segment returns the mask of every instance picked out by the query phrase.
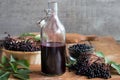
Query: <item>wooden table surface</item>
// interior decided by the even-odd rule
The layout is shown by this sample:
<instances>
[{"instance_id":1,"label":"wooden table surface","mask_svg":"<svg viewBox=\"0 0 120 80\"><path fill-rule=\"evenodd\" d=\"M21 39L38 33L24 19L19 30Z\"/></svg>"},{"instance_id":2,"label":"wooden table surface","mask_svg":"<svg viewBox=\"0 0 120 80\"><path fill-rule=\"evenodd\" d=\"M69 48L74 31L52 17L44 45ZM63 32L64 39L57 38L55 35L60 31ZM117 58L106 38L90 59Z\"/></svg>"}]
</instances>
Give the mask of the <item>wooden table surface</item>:
<instances>
[{"instance_id":1,"label":"wooden table surface","mask_svg":"<svg viewBox=\"0 0 120 80\"><path fill-rule=\"evenodd\" d=\"M95 47L96 51L100 51L104 53L108 58L118 63L120 63L120 45L111 37L100 37L95 41L93 41L91 42L94 47ZM87 80L87 77L83 76L76 75L72 72L68 72L66 69L66 71L63 75L59 76L50 77L42 75L40 72L41 72L40 67L40 65L33 65L30 67L33 72L30 74L30 79L33 80ZM120 76L115 73L112 73L112 78L108 79L111 80L120 80ZM105 80L101 78L94 78L92 79L88 79L91 80ZM9 79L12 80L14 79Z\"/></svg>"}]
</instances>

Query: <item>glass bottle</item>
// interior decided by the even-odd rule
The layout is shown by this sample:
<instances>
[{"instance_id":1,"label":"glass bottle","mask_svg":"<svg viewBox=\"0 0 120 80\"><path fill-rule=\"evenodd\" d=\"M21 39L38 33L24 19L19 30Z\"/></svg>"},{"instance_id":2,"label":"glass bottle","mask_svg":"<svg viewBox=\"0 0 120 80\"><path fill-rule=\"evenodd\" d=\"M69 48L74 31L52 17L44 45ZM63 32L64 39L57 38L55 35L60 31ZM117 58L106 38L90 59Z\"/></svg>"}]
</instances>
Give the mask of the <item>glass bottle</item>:
<instances>
[{"instance_id":1,"label":"glass bottle","mask_svg":"<svg viewBox=\"0 0 120 80\"><path fill-rule=\"evenodd\" d=\"M57 6L58 8L57 2L49 2L48 5L49 9L50 7L48 14L46 22L48 22L42 27L41 28L41 69L42 73L46 74L47 75L60 75L64 73L66 68L65 67L65 55L66 51L65 46L65 29L61 22L60 21L57 14L57 9L58 11Z\"/></svg>"}]
</instances>

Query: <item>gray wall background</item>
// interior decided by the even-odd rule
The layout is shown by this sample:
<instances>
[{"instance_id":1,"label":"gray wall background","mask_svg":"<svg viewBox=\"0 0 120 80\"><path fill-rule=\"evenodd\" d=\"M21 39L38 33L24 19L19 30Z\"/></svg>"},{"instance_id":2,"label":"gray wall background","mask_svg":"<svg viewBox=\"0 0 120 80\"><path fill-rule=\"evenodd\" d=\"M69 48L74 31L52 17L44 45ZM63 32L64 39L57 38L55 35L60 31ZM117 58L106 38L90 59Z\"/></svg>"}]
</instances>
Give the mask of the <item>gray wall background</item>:
<instances>
[{"instance_id":1,"label":"gray wall background","mask_svg":"<svg viewBox=\"0 0 120 80\"><path fill-rule=\"evenodd\" d=\"M120 18L120 0L58 0L59 6L59 17L65 27L67 32L75 32L83 34L90 34L103 35L107 36L109 35L114 37L115 39L120 40ZM40 18L45 16L44 11L45 8L47 8L47 0L0 0L0 34L3 34L4 32L8 32L13 35L17 35L22 33L25 32L38 32L39 30L39 29L36 24L36 23Z\"/></svg>"}]
</instances>

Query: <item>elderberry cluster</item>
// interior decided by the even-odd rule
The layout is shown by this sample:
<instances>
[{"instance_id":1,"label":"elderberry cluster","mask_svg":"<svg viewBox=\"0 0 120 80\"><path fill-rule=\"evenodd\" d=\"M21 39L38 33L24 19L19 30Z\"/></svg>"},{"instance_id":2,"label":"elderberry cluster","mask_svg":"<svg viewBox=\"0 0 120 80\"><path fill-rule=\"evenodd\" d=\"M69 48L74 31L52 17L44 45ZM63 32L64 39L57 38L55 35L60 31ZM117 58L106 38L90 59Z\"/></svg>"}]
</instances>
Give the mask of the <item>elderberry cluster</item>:
<instances>
[{"instance_id":1,"label":"elderberry cluster","mask_svg":"<svg viewBox=\"0 0 120 80\"><path fill-rule=\"evenodd\" d=\"M106 79L111 78L110 67L110 65L102 62L102 59L99 58L95 61L91 63L90 60L91 57L93 57L93 54L84 54L86 55L82 55L78 57L80 58L76 59L76 63L71 65L69 68L70 71L72 71L72 70L76 72L77 75L83 75L88 77L89 78L94 78L99 77L97 78L102 78Z\"/></svg>"},{"instance_id":2,"label":"elderberry cluster","mask_svg":"<svg viewBox=\"0 0 120 80\"><path fill-rule=\"evenodd\" d=\"M94 48L91 46L87 44L77 44L75 45L74 45L70 47L69 48L69 52L71 56L71 57L76 58L78 58L80 54L91 53L93 52Z\"/></svg>"},{"instance_id":3,"label":"elderberry cluster","mask_svg":"<svg viewBox=\"0 0 120 80\"><path fill-rule=\"evenodd\" d=\"M102 78L106 79L111 78L110 67L110 65L105 63L105 62L104 58L96 56L95 54L90 54L93 53L94 49L93 47L87 44L77 44L75 45L74 45L70 47L69 48L69 52L71 57L72 57L77 61L73 64L72 64L68 67L70 71L71 71L71 70L76 72L77 75L83 75L88 77L89 78L94 78L99 77L97 78Z\"/></svg>"},{"instance_id":4,"label":"elderberry cluster","mask_svg":"<svg viewBox=\"0 0 120 80\"><path fill-rule=\"evenodd\" d=\"M19 40L8 37L6 37L3 43L3 47L8 50L19 51L27 51L25 52L32 51L39 51L40 50L40 46L37 46L37 43L32 41L26 40Z\"/></svg>"},{"instance_id":5,"label":"elderberry cluster","mask_svg":"<svg viewBox=\"0 0 120 80\"><path fill-rule=\"evenodd\" d=\"M106 79L111 78L110 67L109 69L110 65L109 64L101 63L94 63L89 67L88 68L85 72L86 72L85 76L86 74L88 77L89 78L96 78L94 77L105 78Z\"/></svg>"}]
</instances>

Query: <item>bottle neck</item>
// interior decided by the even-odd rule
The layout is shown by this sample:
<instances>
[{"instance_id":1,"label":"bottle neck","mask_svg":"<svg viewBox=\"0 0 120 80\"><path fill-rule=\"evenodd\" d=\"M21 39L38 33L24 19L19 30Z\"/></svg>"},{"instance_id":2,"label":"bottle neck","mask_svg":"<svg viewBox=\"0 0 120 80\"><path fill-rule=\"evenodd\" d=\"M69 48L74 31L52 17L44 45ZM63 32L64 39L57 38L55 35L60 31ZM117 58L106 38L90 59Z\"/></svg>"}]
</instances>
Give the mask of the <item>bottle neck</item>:
<instances>
[{"instance_id":1,"label":"bottle neck","mask_svg":"<svg viewBox=\"0 0 120 80\"><path fill-rule=\"evenodd\" d=\"M58 6L57 2L48 2L48 8L51 9L51 14L55 15L56 17L58 14Z\"/></svg>"}]
</instances>

